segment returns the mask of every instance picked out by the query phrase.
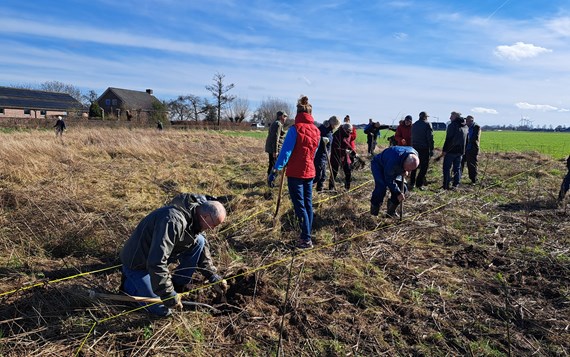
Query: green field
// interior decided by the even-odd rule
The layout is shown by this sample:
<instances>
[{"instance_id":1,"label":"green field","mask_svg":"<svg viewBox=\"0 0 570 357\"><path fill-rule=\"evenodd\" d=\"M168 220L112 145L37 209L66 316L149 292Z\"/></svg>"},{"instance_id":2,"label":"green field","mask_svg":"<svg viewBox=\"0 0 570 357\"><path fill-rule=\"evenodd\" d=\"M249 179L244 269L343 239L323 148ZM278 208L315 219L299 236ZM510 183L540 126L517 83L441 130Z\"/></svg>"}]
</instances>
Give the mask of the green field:
<instances>
[{"instance_id":1,"label":"green field","mask_svg":"<svg viewBox=\"0 0 570 357\"><path fill-rule=\"evenodd\" d=\"M557 159L566 158L570 153L570 133L550 132L505 131L483 131L481 137L481 152L538 152L552 157ZM268 135L266 130L258 131L227 131L226 134L234 136L244 136L260 138L264 138ZM445 135L445 131L436 131L434 139L436 149L441 149L444 143ZM378 142L381 146L387 145L386 137L395 134L391 131L383 130ZM366 143L366 137L360 128L358 131L357 142L364 144Z\"/></svg>"}]
</instances>

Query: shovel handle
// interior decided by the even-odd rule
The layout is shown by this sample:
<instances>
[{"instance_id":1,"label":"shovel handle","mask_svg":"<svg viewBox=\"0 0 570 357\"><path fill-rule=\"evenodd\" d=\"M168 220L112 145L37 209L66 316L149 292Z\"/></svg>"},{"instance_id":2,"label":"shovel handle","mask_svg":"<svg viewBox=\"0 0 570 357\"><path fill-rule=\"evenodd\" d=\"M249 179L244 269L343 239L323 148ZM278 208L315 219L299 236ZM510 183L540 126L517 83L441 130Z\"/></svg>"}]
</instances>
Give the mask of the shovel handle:
<instances>
[{"instance_id":1,"label":"shovel handle","mask_svg":"<svg viewBox=\"0 0 570 357\"><path fill-rule=\"evenodd\" d=\"M162 303L162 299L158 298L145 297L135 296L120 295L112 294L98 293L93 290L89 291L89 298L98 298L102 299L119 301L130 302L136 302L157 303Z\"/></svg>"}]
</instances>

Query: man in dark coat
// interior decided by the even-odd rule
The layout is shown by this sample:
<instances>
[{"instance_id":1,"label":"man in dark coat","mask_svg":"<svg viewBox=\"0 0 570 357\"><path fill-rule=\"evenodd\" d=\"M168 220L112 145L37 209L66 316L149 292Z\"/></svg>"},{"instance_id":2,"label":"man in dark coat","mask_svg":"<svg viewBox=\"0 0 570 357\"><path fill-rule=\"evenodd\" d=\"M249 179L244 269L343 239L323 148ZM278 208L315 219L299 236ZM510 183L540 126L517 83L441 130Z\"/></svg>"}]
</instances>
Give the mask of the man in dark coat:
<instances>
[{"instance_id":1,"label":"man in dark coat","mask_svg":"<svg viewBox=\"0 0 570 357\"><path fill-rule=\"evenodd\" d=\"M562 182L560 190L558 199L562 202L566 194L570 187L570 156L568 156L566 164L567 166L568 172Z\"/></svg>"},{"instance_id":2,"label":"man in dark coat","mask_svg":"<svg viewBox=\"0 0 570 357\"><path fill-rule=\"evenodd\" d=\"M326 179L326 175L333 136L333 134L337 129L340 124L340 122L336 116L332 116L322 124L318 126L320 133L321 140L314 159L316 174L314 181L317 191L322 191Z\"/></svg>"},{"instance_id":3,"label":"man in dark coat","mask_svg":"<svg viewBox=\"0 0 570 357\"><path fill-rule=\"evenodd\" d=\"M465 154L462 159L461 164L461 173L463 170L466 163L467 165L469 178L474 185L477 181L478 169L478 157L480 145L480 141L481 129L479 125L474 122L473 116L469 115L465 118L466 120L466 124L468 128L468 134L466 147Z\"/></svg>"},{"instance_id":4,"label":"man in dark coat","mask_svg":"<svg viewBox=\"0 0 570 357\"><path fill-rule=\"evenodd\" d=\"M62 117L63 116L59 116L58 115L57 120L54 126L55 129L56 137L59 136L61 137L63 133L66 129L66 125Z\"/></svg>"},{"instance_id":5,"label":"man in dark coat","mask_svg":"<svg viewBox=\"0 0 570 357\"><path fill-rule=\"evenodd\" d=\"M406 186L402 189L402 181L407 174L418 166L420 161L417 153L411 146L393 146L384 150L373 158L371 162L371 170L374 178L375 184L374 190L371 197L371 204L370 213L376 217L379 213L379 209L383 202L386 192L386 187L390 190L391 196L387 204L387 215L391 217L397 217L396 209L401 202L405 200Z\"/></svg>"},{"instance_id":6,"label":"man in dark coat","mask_svg":"<svg viewBox=\"0 0 570 357\"><path fill-rule=\"evenodd\" d=\"M155 210L141 220L121 250L120 255L123 277L122 290L131 296L159 297L164 303L147 306L147 311L162 316L171 315L171 308L182 307L180 293L187 291L193 274L196 269L211 283L220 282L213 287L220 293L226 288L226 283L218 274L211 257L209 244L201 232L212 229L224 221L226 212L222 204L209 196L190 194L182 194L177 196L166 206ZM167 266L177 260L179 264L171 275Z\"/></svg>"},{"instance_id":7,"label":"man in dark coat","mask_svg":"<svg viewBox=\"0 0 570 357\"><path fill-rule=\"evenodd\" d=\"M265 151L268 155L269 160L267 173L268 175L272 172L276 159L278 155L284 139L285 133L284 124L288 116L286 112L278 111L276 115L276 120L270 125L268 135L266 139L265 147Z\"/></svg>"},{"instance_id":8,"label":"man in dark coat","mask_svg":"<svg viewBox=\"0 0 570 357\"><path fill-rule=\"evenodd\" d=\"M371 119L369 119L369 122L364 129L364 132L367 136L367 152L369 155L373 155L377 144L377 140L380 135L380 131L383 129L388 129L390 125L383 125L379 122L375 122Z\"/></svg>"},{"instance_id":9,"label":"man in dark coat","mask_svg":"<svg viewBox=\"0 0 570 357\"><path fill-rule=\"evenodd\" d=\"M447 126L445 142L442 149L443 161L443 183L442 188L445 190L449 190L452 177L451 176L451 171L453 171L453 182L452 184L454 189L458 187L461 179L461 164L462 156L464 155L467 142L468 130L464 119L459 112L452 112L450 116L451 123Z\"/></svg>"},{"instance_id":10,"label":"man in dark coat","mask_svg":"<svg viewBox=\"0 0 570 357\"><path fill-rule=\"evenodd\" d=\"M426 184L425 176L426 177L428 171L430 158L433 156L434 145L433 130L431 123L429 121L429 115L423 111L419 113L419 118L412 126L412 134L411 138L412 142L412 146L418 153L420 161L419 170L414 170L411 172L410 183L410 190L416 187L421 191Z\"/></svg>"},{"instance_id":11,"label":"man in dark coat","mask_svg":"<svg viewBox=\"0 0 570 357\"><path fill-rule=\"evenodd\" d=\"M329 181L329 189L334 189L334 183L338 173L339 167L342 167L345 175L345 188L350 190L351 176L352 171L351 166L352 161L350 154L353 151L351 141L353 130L351 123L344 123L335 133L333 136L331 157L332 175Z\"/></svg>"}]
</instances>

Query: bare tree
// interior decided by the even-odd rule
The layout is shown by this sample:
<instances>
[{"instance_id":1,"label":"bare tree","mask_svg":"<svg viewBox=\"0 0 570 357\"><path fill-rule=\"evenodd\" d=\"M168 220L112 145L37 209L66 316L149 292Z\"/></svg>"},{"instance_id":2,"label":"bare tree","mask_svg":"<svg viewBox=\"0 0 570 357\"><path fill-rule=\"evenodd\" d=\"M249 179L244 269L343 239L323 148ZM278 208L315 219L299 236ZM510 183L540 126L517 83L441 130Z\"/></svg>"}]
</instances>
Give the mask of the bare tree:
<instances>
[{"instance_id":1,"label":"bare tree","mask_svg":"<svg viewBox=\"0 0 570 357\"><path fill-rule=\"evenodd\" d=\"M237 98L229 104L227 109L228 119L233 122L240 123L246 119L250 114L249 101L244 98Z\"/></svg>"},{"instance_id":2,"label":"bare tree","mask_svg":"<svg viewBox=\"0 0 570 357\"><path fill-rule=\"evenodd\" d=\"M190 111L191 118L192 116L195 121L199 121L200 115L206 113L207 111L208 101L204 99L204 100L197 96L193 95L188 95L187 97L186 95L186 99L189 103Z\"/></svg>"},{"instance_id":3,"label":"bare tree","mask_svg":"<svg viewBox=\"0 0 570 357\"><path fill-rule=\"evenodd\" d=\"M217 121L218 127L220 124L221 110L223 106L232 102L235 98L235 96L226 94L236 86L232 83L228 85L224 85L223 81L225 77L225 74L216 73L213 78L214 84L208 85L205 87L212 95L216 100L217 117Z\"/></svg>"},{"instance_id":4,"label":"bare tree","mask_svg":"<svg viewBox=\"0 0 570 357\"><path fill-rule=\"evenodd\" d=\"M262 101L256 111L257 117L264 121L264 123L271 123L275 120L277 111L285 112L291 116L293 115L294 111L293 106L287 102L281 99L269 97Z\"/></svg>"},{"instance_id":5,"label":"bare tree","mask_svg":"<svg viewBox=\"0 0 570 357\"><path fill-rule=\"evenodd\" d=\"M45 91L61 93L66 93L75 99L81 102L82 100L82 95L80 90L76 86L57 81L48 81L40 84L40 89Z\"/></svg>"},{"instance_id":6,"label":"bare tree","mask_svg":"<svg viewBox=\"0 0 570 357\"><path fill-rule=\"evenodd\" d=\"M190 109L186 101L185 96L178 96L177 98L168 102L168 108L170 112L170 115L173 120L189 120L189 115Z\"/></svg>"}]
</instances>

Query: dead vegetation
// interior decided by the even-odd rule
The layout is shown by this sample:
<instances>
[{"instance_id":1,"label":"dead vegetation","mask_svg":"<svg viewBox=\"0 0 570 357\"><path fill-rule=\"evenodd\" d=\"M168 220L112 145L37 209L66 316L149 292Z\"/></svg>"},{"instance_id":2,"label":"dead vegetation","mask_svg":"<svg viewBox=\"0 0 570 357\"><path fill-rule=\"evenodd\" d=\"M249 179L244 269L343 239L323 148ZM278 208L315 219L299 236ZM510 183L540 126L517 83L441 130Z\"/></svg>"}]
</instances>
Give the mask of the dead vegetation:
<instances>
[{"instance_id":1,"label":"dead vegetation","mask_svg":"<svg viewBox=\"0 0 570 357\"><path fill-rule=\"evenodd\" d=\"M562 177L563 163L535 154L481 154L481 185L465 185L455 192L439 192L441 163L431 166L429 191L415 192L406 203L403 222L367 215L372 184L368 169L356 172L353 192L315 194L315 249L298 253L291 249L298 233L290 203L286 195L276 224L272 221L277 191L265 187L266 158L262 140L232 136L210 131L167 131L115 129L82 129L65 133L63 143L56 141L52 132L33 131L2 134L0 164L0 299L0 354L8 356L35 355L133 355L254 356L277 355L280 341L284 355L466 355L475 356L568 355L570 348L569 274L570 266L568 207L556 205L555 197ZM224 301L216 301L196 275L196 288L187 299L214 305L221 311L215 313L203 308L181 312L168 319L156 319L128 304L89 299L87 289L116 294L120 278L116 253L142 216L168 201L176 192L200 192L219 196L229 210L229 220L210 237L218 267L229 280L230 288Z\"/></svg>"}]
</instances>

